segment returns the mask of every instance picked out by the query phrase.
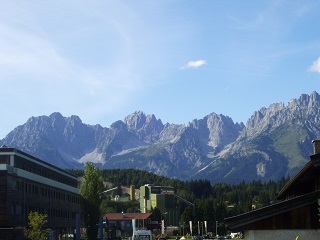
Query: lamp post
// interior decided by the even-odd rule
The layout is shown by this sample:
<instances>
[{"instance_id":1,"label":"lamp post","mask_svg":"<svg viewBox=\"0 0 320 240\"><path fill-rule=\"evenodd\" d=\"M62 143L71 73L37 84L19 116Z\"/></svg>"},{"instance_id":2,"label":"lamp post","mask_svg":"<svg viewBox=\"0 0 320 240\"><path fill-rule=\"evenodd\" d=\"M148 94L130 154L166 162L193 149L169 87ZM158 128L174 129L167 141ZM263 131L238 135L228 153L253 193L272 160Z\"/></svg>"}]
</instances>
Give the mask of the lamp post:
<instances>
[{"instance_id":1,"label":"lamp post","mask_svg":"<svg viewBox=\"0 0 320 240\"><path fill-rule=\"evenodd\" d=\"M138 214L138 219L135 219L136 220L135 224L136 224L137 227L138 225L137 230L140 229L139 221L140 223L139 219L140 221L140 214L141 210L139 209L135 209L134 212L134 217L136 218L136 210Z\"/></svg>"},{"instance_id":2,"label":"lamp post","mask_svg":"<svg viewBox=\"0 0 320 240\"><path fill-rule=\"evenodd\" d=\"M218 229L218 221L216 221L216 236L218 236L217 227Z\"/></svg>"},{"instance_id":3,"label":"lamp post","mask_svg":"<svg viewBox=\"0 0 320 240\"><path fill-rule=\"evenodd\" d=\"M184 235L184 228L185 222L183 222L183 237Z\"/></svg>"}]
</instances>

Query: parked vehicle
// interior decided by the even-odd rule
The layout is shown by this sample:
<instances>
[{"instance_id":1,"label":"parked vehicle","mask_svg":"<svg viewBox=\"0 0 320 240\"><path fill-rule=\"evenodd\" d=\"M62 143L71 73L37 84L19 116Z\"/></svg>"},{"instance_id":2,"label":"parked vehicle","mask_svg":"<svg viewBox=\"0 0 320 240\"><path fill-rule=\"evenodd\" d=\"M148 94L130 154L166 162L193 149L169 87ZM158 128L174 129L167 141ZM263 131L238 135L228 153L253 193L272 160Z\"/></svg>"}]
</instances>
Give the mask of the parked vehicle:
<instances>
[{"instance_id":1,"label":"parked vehicle","mask_svg":"<svg viewBox=\"0 0 320 240\"><path fill-rule=\"evenodd\" d=\"M133 232L133 234L132 239L135 240L152 240L152 234L150 230L137 230Z\"/></svg>"},{"instance_id":2,"label":"parked vehicle","mask_svg":"<svg viewBox=\"0 0 320 240\"><path fill-rule=\"evenodd\" d=\"M194 235L196 236L193 236L193 240L203 240L203 236L198 235Z\"/></svg>"}]
</instances>

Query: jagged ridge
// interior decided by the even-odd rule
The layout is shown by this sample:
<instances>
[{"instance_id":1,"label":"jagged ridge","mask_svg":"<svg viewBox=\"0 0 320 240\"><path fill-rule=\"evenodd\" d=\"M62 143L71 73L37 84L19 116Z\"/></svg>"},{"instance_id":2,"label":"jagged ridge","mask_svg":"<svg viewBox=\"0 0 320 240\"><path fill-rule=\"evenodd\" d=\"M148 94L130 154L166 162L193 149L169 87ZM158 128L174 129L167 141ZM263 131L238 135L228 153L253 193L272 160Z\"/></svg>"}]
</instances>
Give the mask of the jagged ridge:
<instances>
[{"instance_id":1,"label":"jagged ridge","mask_svg":"<svg viewBox=\"0 0 320 240\"><path fill-rule=\"evenodd\" d=\"M245 125L241 123L234 123L230 117L212 113L199 120L195 119L185 125L163 123L152 114L146 115L140 111L135 112L127 116L124 120L115 122L108 128L97 125L84 124L78 116L64 117L59 113L54 113L49 116L32 117L24 124L15 128L0 143L20 149L62 168L81 168L86 161L93 161L102 168L134 168L147 170L162 175L184 179L205 178L213 182L225 182L234 183L244 180L260 179L264 181L273 180L295 173L312 153L311 140L320 137L320 96L314 91L311 95L302 94L299 99L293 99L286 105L282 103L271 104L268 108L263 108L253 113Z\"/></svg>"}]
</instances>

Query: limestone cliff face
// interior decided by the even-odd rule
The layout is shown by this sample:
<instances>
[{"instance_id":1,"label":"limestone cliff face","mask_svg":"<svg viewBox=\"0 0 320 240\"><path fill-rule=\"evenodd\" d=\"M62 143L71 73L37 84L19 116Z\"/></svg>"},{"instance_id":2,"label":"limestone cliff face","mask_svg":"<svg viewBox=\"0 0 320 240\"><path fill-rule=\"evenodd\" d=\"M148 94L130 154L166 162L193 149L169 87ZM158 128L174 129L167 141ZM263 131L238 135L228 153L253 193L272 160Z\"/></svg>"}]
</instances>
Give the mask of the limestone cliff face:
<instances>
[{"instance_id":1,"label":"limestone cliff face","mask_svg":"<svg viewBox=\"0 0 320 240\"><path fill-rule=\"evenodd\" d=\"M252 179L270 180L268 179L277 180L284 176L292 175L307 161L312 153L312 146L311 141L320 137L320 96L315 91L310 95L303 94L297 99L293 99L286 105L282 103L271 104L268 108L263 108L253 113L247 122L245 127L236 140L227 146L214 157L212 162L198 176L211 179L218 174L220 178L235 183L242 179L249 181ZM242 176L240 178L235 176Z\"/></svg>"},{"instance_id":2,"label":"limestone cliff face","mask_svg":"<svg viewBox=\"0 0 320 240\"><path fill-rule=\"evenodd\" d=\"M66 118L59 113L54 113L49 116L32 117L24 124L17 127L12 131L2 140L3 144L11 147L15 147L21 150L38 157L59 167L68 168L75 167L79 167L76 160L86 153L92 151L95 147L100 136L103 128L99 125L92 126L83 124L79 117L73 116Z\"/></svg>"},{"instance_id":3,"label":"limestone cliff face","mask_svg":"<svg viewBox=\"0 0 320 240\"><path fill-rule=\"evenodd\" d=\"M316 125L319 123L320 115L320 97L317 92L314 92L310 95L303 94L297 99L292 99L287 105L286 107L284 103L271 104L268 108L263 108L255 112L247 122L246 127L246 134L253 137L257 134L259 134L265 131L271 131L284 124L301 124L299 125L308 124Z\"/></svg>"},{"instance_id":4,"label":"limestone cliff face","mask_svg":"<svg viewBox=\"0 0 320 240\"><path fill-rule=\"evenodd\" d=\"M228 144L229 144L235 141L239 135L239 134L244 128L243 122L239 124L233 122L231 118L213 113L212 113L202 119L198 120L194 120L189 124L188 128L193 131L200 143L205 153L209 153L210 150L215 152L219 151Z\"/></svg>"},{"instance_id":5,"label":"limestone cliff face","mask_svg":"<svg viewBox=\"0 0 320 240\"><path fill-rule=\"evenodd\" d=\"M143 112L139 111L136 112L132 114L131 114L124 119L124 123L126 124L128 131L132 132L133 133L141 139L145 139L143 140L150 143L156 142L155 141L159 140L159 136L164 127L160 119L156 119L156 118L153 114L149 115L146 116Z\"/></svg>"},{"instance_id":6,"label":"limestone cliff face","mask_svg":"<svg viewBox=\"0 0 320 240\"><path fill-rule=\"evenodd\" d=\"M59 113L54 113L49 116L32 117L24 124L15 128L0 143L8 146L17 148L62 168L81 168L85 162L90 161L96 163L102 168L133 168L147 170L162 175L184 179L205 178L213 182L226 182L235 183L242 180L249 181L255 179L266 181L270 179L277 180L282 177L295 173L308 159L312 152L312 140L320 137L320 96L314 92L309 95L303 94L297 99L293 99L288 103L274 103L253 113L245 125L241 123L234 123L231 118L220 114L212 113L201 119L195 119L186 124L179 124L163 123L152 114L147 115L139 110L129 115L124 119L114 122L109 128L98 125L93 125L84 124L78 116L64 117Z\"/></svg>"}]
</instances>

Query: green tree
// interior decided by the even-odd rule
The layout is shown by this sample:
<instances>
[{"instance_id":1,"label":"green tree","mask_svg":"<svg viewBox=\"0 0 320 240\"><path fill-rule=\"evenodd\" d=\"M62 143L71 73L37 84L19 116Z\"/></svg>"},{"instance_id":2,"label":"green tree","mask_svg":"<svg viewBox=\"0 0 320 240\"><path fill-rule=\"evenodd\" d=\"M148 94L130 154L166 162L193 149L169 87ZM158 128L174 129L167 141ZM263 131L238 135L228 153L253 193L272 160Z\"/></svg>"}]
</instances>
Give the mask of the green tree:
<instances>
[{"instance_id":1,"label":"green tree","mask_svg":"<svg viewBox=\"0 0 320 240\"><path fill-rule=\"evenodd\" d=\"M194 210L194 206L188 206L184 211L181 216L180 221L183 222L188 223L188 222L193 220L194 218L195 220Z\"/></svg>"},{"instance_id":2,"label":"green tree","mask_svg":"<svg viewBox=\"0 0 320 240\"><path fill-rule=\"evenodd\" d=\"M30 212L28 216L28 220L29 220L28 224L29 228L25 230L24 235L27 239L36 240L46 240L47 238L47 234L49 233L49 229L44 229L44 226L47 222L47 215L45 214L41 214L37 212Z\"/></svg>"},{"instance_id":3,"label":"green tree","mask_svg":"<svg viewBox=\"0 0 320 240\"><path fill-rule=\"evenodd\" d=\"M162 214L159 208L155 207L156 208L152 208L151 212L154 218L159 222L161 222L162 218Z\"/></svg>"},{"instance_id":4,"label":"green tree","mask_svg":"<svg viewBox=\"0 0 320 240\"><path fill-rule=\"evenodd\" d=\"M99 218L101 217L101 208L100 208L102 201L101 194L103 190L103 180L102 175L98 168L91 163L86 163L86 168L83 177L83 181L80 186L80 193L82 197L82 211L84 222L87 228L87 235L89 240L97 239Z\"/></svg>"}]
</instances>

